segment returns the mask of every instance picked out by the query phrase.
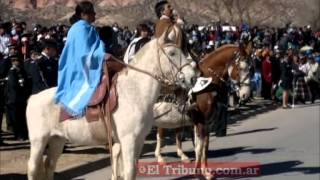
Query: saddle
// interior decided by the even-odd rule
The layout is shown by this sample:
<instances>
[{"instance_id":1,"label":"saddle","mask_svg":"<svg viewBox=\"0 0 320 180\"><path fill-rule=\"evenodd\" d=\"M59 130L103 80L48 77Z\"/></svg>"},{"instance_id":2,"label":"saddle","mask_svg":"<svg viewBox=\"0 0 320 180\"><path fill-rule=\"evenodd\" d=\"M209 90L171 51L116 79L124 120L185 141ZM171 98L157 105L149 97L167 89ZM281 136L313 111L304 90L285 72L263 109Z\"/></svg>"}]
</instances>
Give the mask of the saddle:
<instances>
[{"instance_id":1,"label":"saddle","mask_svg":"<svg viewBox=\"0 0 320 180\"><path fill-rule=\"evenodd\" d=\"M101 81L98 87L92 97L89 104L86 109L85 116L88 122L92 122L97 121L101 118L99 117L103 117L108 113L112 113L116 110L118 101L117 100L117 92L116 87L118 71L119 73L125 66L117 62L111 58L110 58L108 59L107 59L103 69L104 73L101 79ZM69 119L74 119L76 118L69 114L62 108L61 107L60 114L60 122L62 122Z\"/></svg>"}]
</instances>

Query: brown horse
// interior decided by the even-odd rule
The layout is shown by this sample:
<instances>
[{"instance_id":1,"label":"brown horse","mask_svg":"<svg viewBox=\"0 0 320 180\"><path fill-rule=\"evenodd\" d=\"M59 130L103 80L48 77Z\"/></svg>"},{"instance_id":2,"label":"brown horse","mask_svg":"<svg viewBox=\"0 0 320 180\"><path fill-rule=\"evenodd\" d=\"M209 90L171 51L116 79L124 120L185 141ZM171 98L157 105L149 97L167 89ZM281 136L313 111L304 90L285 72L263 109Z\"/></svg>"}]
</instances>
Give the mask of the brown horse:
<instances>
[{"instance_id":1,"label":"brown horse","mask_svg":"<svg viewBox=\"0 0 320 180\"><path fill-rule=\"evenodd\" d=\"M227 96L227 92L225 88L228 76L230 77L232 81L237 81L241 87L240 88L240 98L246 98L247 95L248 97L250 92L249 81L250 81L249 74L249 67L247 70L243 69L243 65L241 63L247 60L251 54L252 49L252 45L250 42L246 47L242 46L227 45L220 48L210 54L202 60L200 65L200 69L204 77L213 77L213 84L216 85L216 90L219 96L215 96L209 91L196 94L197 109L193 110L192 114L192 118L194 122L195 134L195 146L196 160L197 166L201 165L206 165L207 161L207 156L209 144L209 133L207 124L208 124L215 109L215 103L219 97L223 96ZM240 74L245 73L247 74Z\"/></svg>"},{"instance_id":2,"label":"brown horse","mask_svg":"<svg viewBox=\"0 0 320 180\"><path fill-rule=\"evenodd\" d=\"M221 47L204 57L199 63L199 68L202 73L202 76L212 78L212 83L209 87L202 91L194 94L196 103L196 109L190 110L188 118L191 119L194 125L195 133L195 141L196 163L198 167L201 165L206 165L207 161L207 156L209 144L209 131L208 127L209 121L212 121L216 103L221 97L226 97L228 94L227 89L227 85L230 80L240 86L239 93L240 98L247 98L250 94L250 88L249 84L250 80L249 75L249 66L248 60L252 50L252 44L250 43L245 46L227 45ZM158 142L155 154L160 162L163 160L160 153L161 141L163 138L163 130L161 127L161 118L165 118L165 115L155 121L158 127L158 134L157 136ZM176 130L177 153L181 158L183 160L188 160L187 156L182 152L180 139L181 131L181 127ZM171 113L170 117L182 117L180 114L173 116ZM179 123L183 125L187 123ZM172 127L177 127L173 125Z\"/></svg>"}]
</instances>

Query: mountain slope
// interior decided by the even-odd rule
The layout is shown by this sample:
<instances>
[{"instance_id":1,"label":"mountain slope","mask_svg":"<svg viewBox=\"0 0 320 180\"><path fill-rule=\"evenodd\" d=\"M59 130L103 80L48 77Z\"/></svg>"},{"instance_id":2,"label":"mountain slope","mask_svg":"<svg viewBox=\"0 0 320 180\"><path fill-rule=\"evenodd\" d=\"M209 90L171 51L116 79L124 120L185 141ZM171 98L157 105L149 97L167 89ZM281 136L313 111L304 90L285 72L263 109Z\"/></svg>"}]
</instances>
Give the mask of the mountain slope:
<instances>
[{"instance_id":1,"label":"mountain slope","mask_svg":"<svg viewBox=\"0 0 320 180\"><path fill-rule=\"evenodd\" d=\"M172 0L170 1L184 18L190 23L203 24L218 20L225 21L235 24L242 22L248 22L253 25L261 25L282 26L288 22L292 22L297 25L305 25L310 24L315 27L320 27L320 0L267 0ZM33 23L40 22L46 24L51 24L59 22L66 23L68 19L72 14L74 7L79 0L0 0L0 7L2 19L10 19L10 17L16 17L19 19ZM157 0L92 0L95 4L97 11L97 24L109 24L115 22L124 25L134 26L142 20L155 20L156 17L153 8Z\"/></svg>"}]
</instances>

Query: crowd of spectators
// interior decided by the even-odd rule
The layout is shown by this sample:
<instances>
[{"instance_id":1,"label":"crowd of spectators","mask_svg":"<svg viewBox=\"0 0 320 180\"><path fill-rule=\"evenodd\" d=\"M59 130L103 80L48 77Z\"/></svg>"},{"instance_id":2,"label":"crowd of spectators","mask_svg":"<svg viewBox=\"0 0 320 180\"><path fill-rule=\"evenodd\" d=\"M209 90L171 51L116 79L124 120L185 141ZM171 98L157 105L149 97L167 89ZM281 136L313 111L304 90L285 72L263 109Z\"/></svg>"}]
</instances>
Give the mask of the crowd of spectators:
<instances>
[{"instance_id":1,"label":"crowd of spectators","mask_svg":"<svg viewBox=\"0 0 320 180\"><path fill-rule=\"evenodd\" d=\"M236 26L227 23L215 22L208 25L183 25L189 49L194 52L197 56L202 57L223 45L232 43L238 44L244 41L252 40L255 51L252 55L253 66L252 71L252 94L267 99L278 101L283 101L283 108L289 108L289 98L292 97L299 102L304 103L308 101L314 102L319 95L320 89L320 31L313 30L311 26L297 27L289 24L282 28L264 27L251 27L247 24ZM49 27L34 25L32 29L28 31L26 22L20 22L13 19L7 22L0 22L0 128L2 124L2 119L5 109L8 130L13 132L16 139L27 139L26 121L24 116L28 97L43 90L57 85L58 60L68 33L69 26L60 24ZM139 29L131 30L127 27L121 27L116 23L110 26L97 27L101 38L105 42L106 50L117 57L122 58L126 49L132 41L139 36ZM141 25L148 33L149 39L152 35L155 27L152 23Z\"/></svg>"}]
</instances>

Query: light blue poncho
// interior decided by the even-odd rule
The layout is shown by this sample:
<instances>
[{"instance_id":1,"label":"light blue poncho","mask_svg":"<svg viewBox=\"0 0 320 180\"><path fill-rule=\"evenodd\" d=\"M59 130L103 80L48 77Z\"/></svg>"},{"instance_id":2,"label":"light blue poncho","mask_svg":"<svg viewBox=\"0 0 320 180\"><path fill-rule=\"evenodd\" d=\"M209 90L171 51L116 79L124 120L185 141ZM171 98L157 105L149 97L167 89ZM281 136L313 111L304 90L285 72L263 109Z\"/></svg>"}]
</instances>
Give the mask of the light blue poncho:
<instances>
[{"instance_id":1,"label":"light blue poncho","mask_svg":"<svg viewBox=\"0 0 320 180\"><path fill-rule=\"evenodd\" d=\"M57 90L55 98L56 103L62 106L71 115L79 117L84 115L85 109L89 102L100 81L103 69L103 64L105 53L104 48L104 44L101 40L95 28L86 21L80 20L71 27L68 33L67 40L59 61L58 82Z\"/></svg>"}]
</instances>

